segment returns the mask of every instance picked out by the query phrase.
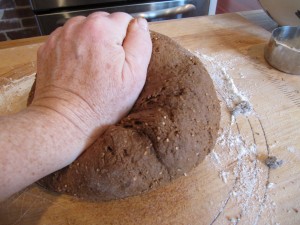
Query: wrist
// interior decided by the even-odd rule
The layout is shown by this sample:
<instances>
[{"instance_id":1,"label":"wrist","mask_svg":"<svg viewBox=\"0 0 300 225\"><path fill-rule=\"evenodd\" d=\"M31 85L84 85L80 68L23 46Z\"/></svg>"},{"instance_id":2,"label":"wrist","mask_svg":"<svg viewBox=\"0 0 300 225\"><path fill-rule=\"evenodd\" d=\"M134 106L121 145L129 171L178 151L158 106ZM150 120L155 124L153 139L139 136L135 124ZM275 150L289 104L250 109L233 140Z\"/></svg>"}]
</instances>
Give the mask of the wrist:
<instances>
[{"instance_id":1,"label":"wrist","mask_svg":"<svg viewBox=\"0 0 300 225\"><path fill-rule=\"evenodd\" d=\"M50 116L55 116L55 118L60 118L65 123L73 129L75 129L77 134L90 143L103 132L108 123L105 123L105 117L103 116L99 119L99 112L95 112L92 105L90 105L79 96L68 91L57 88L54 91L53 87L52 89L45 92L39 94L33 101L30 107L32 107L38 111L45 113Z\"/></svg>"},{"instance_id":2,"label":"wrist","mask_svg":"<svg viewBox=\"0 0 300 225\"><path fill-rule=\"evenodd\" d=\"M0 179L6 186L2 194L8 196L12 193L17 191L45 176L66 166L75 160L87 146L86 139L82 133L78 131L77 127L60 114L45 107L31 106L21 112L0 118L1 131L0 138L2 144L0 152L0 170L6 173L0 173ZM1 197L1 187L0 189L0 199Z\"/></svg>"},{"instance_id":3,"label":"wrist","mask_svg":"<svg viewBox=\"0 0 300 225\"><path fill-rule=\"evenodd\" d=\"M82 152L90 143L89 138L75 125L69 120L61 114L53 109L42 106L30 106L22 112L22 117L30 123L31 123L33 128L37 129L37 134L42 136L43 138L41 145L45 151L49 154L53 154L57 158L58 168L59 169L67 165L77 158Z\"/></svg>"}]
</instances>

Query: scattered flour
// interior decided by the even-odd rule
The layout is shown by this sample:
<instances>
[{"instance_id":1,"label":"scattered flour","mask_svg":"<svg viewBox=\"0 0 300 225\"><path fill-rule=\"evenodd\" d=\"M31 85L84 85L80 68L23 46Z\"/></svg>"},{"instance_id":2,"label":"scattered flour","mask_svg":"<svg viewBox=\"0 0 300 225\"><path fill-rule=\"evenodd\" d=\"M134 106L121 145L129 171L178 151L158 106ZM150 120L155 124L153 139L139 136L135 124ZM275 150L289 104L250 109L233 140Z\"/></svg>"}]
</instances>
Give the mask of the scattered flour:
<instances>
[{"instance_id":1,"label":"scattered flour","mask_svg":"<svg viewBox=\"0 0 300 225\"><path fill-rule=\"evenodd\" d=\"M271 189L275 187L276 186L275 183L269 182L267 186L268 189Z\"/></svg>"},{"instance_id":2,"label":"scattered flour","mask_svg":"<svg viewBox=\"0 0 300 225\"><path fill-rule=\"evenodd\" d=\"M226 184L232 183L234 181L233 187L230 193L230 198L231 204L227 210L225 207L224 211L230 211L233 204L236 208L240 215L233 217L227 217L227 220L232 224L237 224L240 222L245 223L245 216L250 224L259 224L260 216L265 212L267 213L270 224L274 224L273 217L276 208L276 204L272 202L267 194L266 190L275 188L276 187L275 183L270 182L266 183L267 181L268 168L263 163L259 161L258 157L257 146L253 143L249 143L247 144L242 136L232 131L232 124L230 127L221 134L217 140L217 146L226 151L218 151L214 149L210 157L218 171L220 179Z\"/></svg>"},{"instance_id":3,"label":"scattered flour","mask_svg":"<svg viewBox=\"0 0 300 225\"><path fill-rule=\"evenodd\" d=\"M232 128L236 126L236 118L238 115L246 117L254 115L252 106L246 94L239 90L236 86L230 74L234 69L235 65L239 63L237 58L232 59L223 55L208 56L196 51L195 53L205 65L213 80L214 84L221 99L225 104L227 111L231 115L230 122L219 135L216 146L219 146L211 152L210 157L219 174L220 179L227 185L234 182L228 202L228 210L225 205L223 210L224 216L231 224L237 224L241 222L243 224L259 224L262 213L267 213L270 224L275 224L272 218L276 207L267 194L267 190L275 187L274 183L267 183L268 173L268 169L264 164L259 161L257 147L255 143L246 142L244 136ZM226 215L227 211L232 211L234 206L239 215L231 216ZM246 75L240 72L238 74L241 79Z\"/></svg>"},{"instance_id":4,"label":"scattered flour","mask_svg":"<svg viewBox=\"0 0 300 225\"><path fill-rule=\"evenodd\" d=\"M293 146L288 146L287 149L289 152L294 153L298 150Z\"/></svg>"},{"instance_id":5,"label":"scattered flour","mask_svg":"<svg viewBox=\"0 0 300 225\"><path fill-rule=\"evenodd\" d=\"M232 117L232 121L238 114L243 114L247 115L251 113L252 107L248 99L245 94L238 90L238 89L234 83L232 78L228 75L228 70L232 68L232 64L236 61L236 59L226 60L219 60L217 55L214 57L205 55L197 51L195 53L201 60L206 66L214 82L215 86L217 86L219 93L225 102L228 109L231 113ZM245 76L241 73L240 73L243 77Z\"/></svg>"},{"instance_id":6,"label":"scattered flour","mask_svg":"<svg viewBox=\"0 0 300 225\"><path fill-rule=\"evenodd\" d=\"M215 163L216 162L217 164L221 164L221 163L220 159L217 153L213 150L211 153L211 155Z\"/></svg>"},{"instance_id":7,"label":"scattered flour","mask_svg":"<svg viewBox=\"0 0 300 225\"><path fill-rule=\"evenodd\" d=\"M217 156L227 163L223 163L224 165L228 164L228 162L232 165L231 168L225 168L221 166L222 162L220 163L218 168L220 172L219 173L221 178L224 183L228 183L228 178L231 177L236 180L233 188L230 194L231 196L231 200L237 204L241 210L240 214L243 216L248 213L253 213L254 210L258 211L257 206L257 202L263 203L264 199L263 191L258 191L258 186L261 181L258 174L263 172L261 167L258 166L257 152L257 148L255 144L247 145L241 135L235 134L231 131L227 130L220 136L217 142L223 149L229 149L229 152L223 153L221 152L222 156ZM230 163L231 160L234 163ZM255 198L255 201L252 200Z\"/></svg>"},{"instance_id":8,"label":"scattered flour","mask_svg":"<svg viewBox=\"0 0 300 225\"><path fill-rule=\"evenodd\" d=\"M5 82L2 82L6 84L0 86L0 114L3 115L9 113L17 112L18 111L26 106L25 100L24 100L29 92L34 81L35 74L30 74L32 75L25 76L21 78L16 80L4 78L0 78ZM23 106L22 104L15 104L15 102L19 102L19 103L23 102Z\"/></svg>"},{"instance_id":9,"label":"scattered flour","mask_svg":"<svg viewBox=\"0 0 300 225\"><path fill-rule=\"evenodd\" d=\"M228 172L222 171L220 172L220 176L225 184L226 182L227 184L228 178L228 176L231 174Z\"/></svg>"}]
</instances>

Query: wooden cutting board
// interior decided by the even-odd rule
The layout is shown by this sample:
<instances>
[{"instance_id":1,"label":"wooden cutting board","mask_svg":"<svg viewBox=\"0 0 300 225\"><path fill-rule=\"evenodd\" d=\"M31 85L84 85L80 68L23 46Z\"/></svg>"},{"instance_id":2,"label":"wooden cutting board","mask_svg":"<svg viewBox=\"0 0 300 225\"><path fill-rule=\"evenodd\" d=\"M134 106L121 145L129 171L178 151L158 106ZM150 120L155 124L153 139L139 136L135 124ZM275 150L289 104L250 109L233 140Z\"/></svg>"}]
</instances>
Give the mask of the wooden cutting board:
<instances>
[{"instance_id":1,"label":"wooden cutting board","mask_svg":"<svg viewBox=\"0 0 300 225\"><path fill-rule=\"evenodd\" d=\"M271 33L250 23L236 14L225 14L216 16L204 17L155 23L151 24L151 29L168 35L193 52L203 61L214 81L222 109L221 127L217 144L201 165L185 176L164 187L146 194L121 200L96 203L78 200L72 197L48 192L34 184L23 191L13 196L0 205L0 225L13 224L70 224L74 225L91 224L247 224L300 224L300 82L300 76L287 75L272 68L264 61L263 50ZM6 44L0 45L0 111L2 115L18 111L25 107L27 95L34 78L37 49L43 38L15 42L17 48ZM234 102L242 99L249 102L252 107L249 113L231 117L230 108ZM265 159L269 156L276 156L278 160L282 160L282 165L276 169L269 169L265 164Z\"/></svg>"}]
</instances>

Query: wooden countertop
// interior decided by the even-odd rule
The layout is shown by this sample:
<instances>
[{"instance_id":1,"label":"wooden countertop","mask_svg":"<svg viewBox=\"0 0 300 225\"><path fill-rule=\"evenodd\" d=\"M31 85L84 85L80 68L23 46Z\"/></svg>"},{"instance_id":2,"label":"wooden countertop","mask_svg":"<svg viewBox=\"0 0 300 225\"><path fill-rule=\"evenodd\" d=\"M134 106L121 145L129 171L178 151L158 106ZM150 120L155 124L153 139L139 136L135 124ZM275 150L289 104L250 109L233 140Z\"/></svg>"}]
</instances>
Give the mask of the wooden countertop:
<instances>
[{"instance_id":1,"label":"wooden countertop","mask_svg":"<svg viewBox=\"0 0 300 225\"><path fill-rule=\"evenodd\" d=\"M59 195L45 190L34 184L0 204L0 225L17 224L70 224L74 225L89 224L221 224L300 224L300 128L300 77L279 72L268 65L264 59L264 48L270 36L270 32L250 22L238 14L224 14L220 15L152 23L151 29L169 36L194 53L203 62L214 82L221 106L221 127L218 140L214 149L199 166L185 176L178 179L166 186L142 195L114 201L93 203L86 201L81 201L66 195ZM43 37L4 43L0 43L0 115L17 112L26 106L26 99L34 78L36 52L39 45L44 39ZM249 113L231 117L230 108L239 100L247 101L252 107ZM281 166L275 169L268 168L265 164L265 159L272 155L283 162Z\"/></svg>"}]
</instances>

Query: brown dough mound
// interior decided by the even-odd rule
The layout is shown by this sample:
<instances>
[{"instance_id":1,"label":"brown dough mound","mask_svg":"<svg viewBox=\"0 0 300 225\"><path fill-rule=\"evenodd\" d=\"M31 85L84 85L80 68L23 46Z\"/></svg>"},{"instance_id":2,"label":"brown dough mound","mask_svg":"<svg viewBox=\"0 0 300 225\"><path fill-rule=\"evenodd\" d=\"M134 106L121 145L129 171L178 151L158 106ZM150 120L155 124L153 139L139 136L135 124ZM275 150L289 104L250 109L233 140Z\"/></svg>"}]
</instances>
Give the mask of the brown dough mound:
<instances>
[{"instance_id":1,"label":"brown dough mound","mask_svg":"<svg viewBox=\"0 0 300 225\"><path fill-rule=\"evenodd\" d=\"M109 127L101 137L70 165L38 181L42 186L55 191L76 196L81 198L93 200L111 200L136 195L163 185L185 174L198 165L214 146L219 126L220 114L220 108L212 81L200 60L168 37L152 32L153 52L148 71L147 81L143 90L128 116L124 118L117 124Z\"/></svg>"}]
</instances>

